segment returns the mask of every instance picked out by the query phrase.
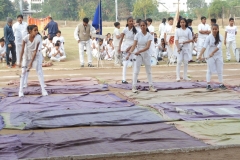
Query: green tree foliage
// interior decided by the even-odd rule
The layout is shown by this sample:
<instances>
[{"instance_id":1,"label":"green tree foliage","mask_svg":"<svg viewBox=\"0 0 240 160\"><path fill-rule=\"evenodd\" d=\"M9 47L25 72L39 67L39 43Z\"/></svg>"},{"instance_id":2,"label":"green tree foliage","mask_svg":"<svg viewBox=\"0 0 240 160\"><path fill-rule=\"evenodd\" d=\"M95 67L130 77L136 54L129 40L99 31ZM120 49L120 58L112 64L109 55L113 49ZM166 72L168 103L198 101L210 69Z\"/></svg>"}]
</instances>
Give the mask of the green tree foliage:
<instances>
[{"instance_id":1,"label":"green tree foliage","mask_svg":"<svg viewBox=\"0 0 240 160\"><path fill-rule=\"evenodd\" d=\"M201 16L206 16L207 18L208 14L208 8L206 2L205 4L205 0L187 0L187 4L189 11L188 13L189 17L194 18L198 18L199 20Z\"/></svg>"},{"instance_id":2,"label":"green tree foliage","mask_svg":"<svg viewBox=\"0 0 240 160\"><path fill-rule=\"evenodd\" d=\"M214 0L209 9L210 16L213 17L218 18L222 18L223 11L223 7L226 12L230 7L229 3L227 1L215 0Z\"/></svg>"},{"instance_id":3,"label":"green tree foliage","mask_svg":"<svg viewBox=\"0 0 240 160\"><path fill-rule=\"evenodd\" d=\"M6 18L6 17L10 17L15 18L16 14L16 10L12 3L8 0L0 0L0 5L1 3L0 8L0 20L4 20L5 22Z\"/></svg>"},{"instance_id":4,"label":"green tree foliage","mask_svg":"<svg viewBox=\"0 0 240 160\"><path fill-rule=\"evenodd\" d=\"M148 15L152 15L154 11L155 8L156 10L157 2L156 0L136 0L136 3L135 1L134 6L133 15L139 17L144 17L146 20L147 16Z\"/></svg>"}]
</instances>

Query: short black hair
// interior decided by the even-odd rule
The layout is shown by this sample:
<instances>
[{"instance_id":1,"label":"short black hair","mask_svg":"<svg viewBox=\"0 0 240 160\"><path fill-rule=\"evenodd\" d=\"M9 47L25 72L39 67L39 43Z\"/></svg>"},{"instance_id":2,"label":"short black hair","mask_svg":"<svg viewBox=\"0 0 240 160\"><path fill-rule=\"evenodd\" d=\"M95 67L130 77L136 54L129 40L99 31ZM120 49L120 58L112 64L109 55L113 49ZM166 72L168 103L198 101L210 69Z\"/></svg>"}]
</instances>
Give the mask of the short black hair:
<instances>
[{"instance_id":1,"label":"short black hair","mask_svg":"<svg viewBox=\"0 0 240 160\"><path fill-rule=\"evenodd\" d=\"M49 37L45 36L44 35L43 40L45 40Z\"/></svg>"},{"instance_id":2,"label":"short black hair","mask_svg":"<svg viewBox=\"0 0 240 160\"><path fill-rule=\"evenodd\" d=\"M214 18L212 18L211 21L212 23L216 23L218 21Z\"/></svg>"},{"instance_id":3,"label":"short black hair","mask_svg":"<svg viewBox=\"0 0 240 160\"><path fill-rule=\"evenodd\" d=\"M173 20L173 17L169 17L168 20L168 21Z\"/></svg>"},{"instance_id":4,"label":"short black hair","mask_svg":"<svg viewBox=\"0 0 240 160\"><path fill-rule=\"evenodd\" d=\"M52 20L52 17L49 17L50 20Z\"/></svg>"},{"instance_id":5,"label":"short black hair","mask_svg":"<svg viewBox=\"0 0 240 160\"><path fill-rule=\"evenodd\" d=\"M232 21L233 20L234 22L234 18L231 17L230 19L229 17L229 21Z\"/></svg>"},{"instance_id":6,"label":"short black hair","mask_svg":"<svg viewBox=\"0 0 240 160\"><path fill-rule=\"evenodd\" d=\"M137 19L136 22L136 23L140 23L141 21L141 19Z\"/></svg>"},{"instance_id":7,"label":"short black hair","mask_svg":"<svg viewBox=\"0 0 240 160\"><path fill-rule=\"evenodd\" d=\"M152 19L151 18L148 18L145 20L149 22L152 23Z\"/></svg>"},{"instance_id":8,"label":"short black hair","mask_svg":"<svg viewBox=\"0 0 240 160\"><path fill-rule=\"evenodd\" d=\"M56 43L61 43L60 40L57 40Z\"/></svg>"},{"instance_id":9,"label":"short black hair","mask_svg":"<svg viewBox=\"0 0 240 160\"><path fill-rule=\"evenodd\" d=\"M89 21L89 19L87 18L83 18L83 22L88 23Z\"/></svg>"},{"instance_id":10,"label":"short black hair","mask_svg":"<svg viewBox=\"0 0 240 160\"><path fill-rule=\"evenodd\" d=\"M59 43L55 43L55 46L60 46L60 44Z\"/></svg>"},{"instance_id":11,"label":"short black hair","mask_svg":"<svg viewBox=\"0 0 240 160\"><path fill-rule=\"evenodd\" d=\"M23 14L22 16L21 14L16 17L18 18L22 18L23 20Z\"/></svg>"},{"instance_id":12,"label":"short black hair","mask_svg":"<svg viewBox=\"0 0 240 160\"><path fill-rule=\"evenodd\" d=\"M0 40L0 42L4 42L5 41L3 36Z\"/></svg>"},{"instance_id":13,"label":"short black hair","mask_svg":"<svg viewBox=\"0 0 240 160\"><path fill-rule=\"evenodd\" d=\"M185 18L181 18L178 22L176 27L179 28L181 28L180 22L183 21L181 20L185 21L186 25L185 24L186 29L188 27L188 23L186 19Z\"/></svg>"},{"instance_id":14,"label":"short black hair","mask_svg":"<svg viewBox=\"0 0 240 160\"><path fill-rule=\"evenodd\" d=\"M109 39L107 43L108 45L110 41L113 41L113 39Z\"/></svg>"},{"instance_id":15,"label":"short black hair","mask_svg":"<svg viewBox=\"0 0 240 160\"><path fill-rule=\"evenodd\" d=\"M61 31L59 30L56 32L61 34Z\"/></svg>"},{"instance_id":16,"label":"short black hair","mask_svg":"<svg viewBox=\"0 0 240 160\"><path fill-rule=\"evenodd\" d=\"M99 38L98 42L99 40L99 42L103 42L103 39Z\"/></svg>"},{"instance_id":17,"label":"short black hair","mask_svg":"<svg viewBox=\"0 0 240 160\"><path fill-rule=\"evenodd\" d=\"M51 37L47 39L52 40L53 40L53 37Z\"/></svg>"},{"instance_id":18,"label":"short black hair","mask_svg":"<svg viewBox=\"0 0 240 160\"><path fill-rule=\"evenodd\" d=\"M120 23L119 22L115 22L114 25L116 27L120 25Z\"/></svg>"},{"instance_id":19,"label":"short black hair","mask_svg":"<svg viewBox=\"0 0 240 160\"><path fill-rule=\"evenodd\" d=\"M206 18L207 17L203 16L202 15L201 20L206 19Z\"/></svg>"},{"instance_id":20,"label":"short black hair","mask_svg":"<svg viewBox=\"0 0 240 160\"><path fill-rule=\"evenodd\" d=\"M192 23L194 21L191 19L187 19L188 24L189 23Z\"/></svg>"}]
</instances>

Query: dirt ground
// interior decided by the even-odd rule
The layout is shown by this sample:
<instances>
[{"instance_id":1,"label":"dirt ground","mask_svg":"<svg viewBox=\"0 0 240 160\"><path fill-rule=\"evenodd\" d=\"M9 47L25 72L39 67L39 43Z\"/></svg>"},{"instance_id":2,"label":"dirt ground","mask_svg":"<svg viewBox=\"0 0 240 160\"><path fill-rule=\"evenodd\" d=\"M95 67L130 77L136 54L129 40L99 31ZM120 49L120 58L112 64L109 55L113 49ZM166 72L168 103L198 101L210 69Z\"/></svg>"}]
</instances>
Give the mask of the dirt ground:
<instances>
[{"instance_id":1,"label":"dirt ground","mask_svg":"<svg viewBox=\"0 0 240 160\"><path fill-rule=\"evenodd\" d=\"M55 63L53 67L44 68L44 72L45 80L55 79L59 78L82 77L94 77L98 78L100 83L121 83L122 69L119 67L114 67L112 62L105 62L104 68L80 68L77 63L62 62L64 63ZM212 150L204 151L183 153L161 154L140 155L136 156L116 157L104 158L98 158L93 160L223 160L227 159L232 160L239 160L240 154L240 148L229 148L227 149ZM152 73L154 81L175 81L175 66L168 66L163 64L161 65L152 67ZM240 85L240 63L228 63L224 65L224 80L226 84L231 85ZM6 68L5 64L0 64L0 87L7 87L7 83L13 80L19 80L19 75L16 74L21 72L18 68L10 69ZM207 67L206 64L196 64L194 63L189 65L189 75L193 81L204 81ZM0 134L15 134L28 133L33 131L5 130L1 130ZM140 81L147 81L144 66L141 70L139 77ZM37 80L36 72L32 70L29 77L30 80ZM127 74L127 78L131 83L132 75L132 68L129 68ZM110 88L110 92L112 92L120 96L118 89ZM215 74L212 78L212 80L217 82L217 77ZM70 128L62 128L60 129L52 129L52 131L66 129ZM45 130L33 130L38 132L42 132Z\"/></svg>"}]
</instances>

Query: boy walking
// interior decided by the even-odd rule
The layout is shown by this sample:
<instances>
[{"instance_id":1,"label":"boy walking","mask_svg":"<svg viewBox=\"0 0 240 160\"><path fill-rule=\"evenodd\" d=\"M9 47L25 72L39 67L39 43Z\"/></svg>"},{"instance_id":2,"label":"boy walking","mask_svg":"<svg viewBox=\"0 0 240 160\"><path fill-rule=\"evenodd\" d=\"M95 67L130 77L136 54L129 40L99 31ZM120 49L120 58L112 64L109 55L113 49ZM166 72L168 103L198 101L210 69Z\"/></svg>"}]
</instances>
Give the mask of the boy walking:
<instances>
[{"instance_id":1,"label":"boy walking","mask_svg":"<svg viewBox=\"0 0 240 160\"><path fill-rule=\"evenodd\" d=\"M115 61L115 65L121 65L121 54L117 51L119 51L119 43L121 39L120 28L120 24L119 22L115 22L114 25L115 27L113 35L113 41L115 53L114 57Z\"/></svg>"},{"instance_id":2,"label":"boy walking","mask_svg":"<svg viewBox=\"0 0 240 160\"><path fill-rule=\"evenodd\" d=\"M227 61L230 61L231 57L230 51L230 47L231 47L234 54L236 57L235 53L236 45L236 38L237 30L237 26L234 25L234 20L235 19L231 18L229 20L229 24L230 25L226 26L225 33L224 45L225 44L227 49L226 50Z\"/></svg>"}]
</instances>

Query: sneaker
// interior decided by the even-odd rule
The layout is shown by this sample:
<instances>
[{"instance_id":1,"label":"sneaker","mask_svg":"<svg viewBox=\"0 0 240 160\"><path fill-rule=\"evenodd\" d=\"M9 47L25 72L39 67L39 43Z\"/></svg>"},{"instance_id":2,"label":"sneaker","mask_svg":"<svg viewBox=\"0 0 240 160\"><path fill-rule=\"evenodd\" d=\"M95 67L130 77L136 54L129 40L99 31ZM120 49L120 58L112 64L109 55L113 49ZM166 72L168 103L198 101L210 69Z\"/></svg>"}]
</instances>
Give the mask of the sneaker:
<instances>
[{"instance_id":1,"label":"sneaker","mask_svg":"<svg viewBox=\"0 0 240 160\"><path fill-rule=\"evenodd\" d=\"M126 81L122 81L122 84L128 84L128 82Z\"/></svg>"},{"instance_id":2,"label":"sneaker","mask_svg":"<svg viewBox=\"0 0 240 160\"><path fill-rule=\"evenodd\" d=\"M149 91L152 92L157 92L157 89L154 88L154 86L149 86Z\"/></svg>"},{"instance_id":3,"label":"sneaker","mask_svg":"<svg viewBox=\"0 0 240 160\"><path fill-rule=\"evenodd\" d=\"M224 84L220 84L219 87L220 89L225 90L227 89L225 85Z\"/></svg>"},{"instance_id":4,"label":"sneaker","mask_svg":"<svg viewBox=\"0 0 240 160\"><path fill-rule=\"evenodd\" d=\"M81 65L82 69L84 66L85 65Z\"/></svg>"},{"instance_id":5,"label":"sneaker","mask_svg":"<svg viewBox=\"0 0 240 160\"><path fill-rule=\"evenodd\" d=\"M185 81L191 81L191 79L187 77L188 78L184 78Z\"/></svg>"},{"instance_id":6,"label":"sneaker","mask_svg":"<svg viewBox=\"0 0 240 160\"><path fill-rule=\"evenodd\" d=\"M11 65L7 65L7 68L11 68Z\"/></svg>"},{"instance_id":7,"label":"sneaker","mask_svg":"<svg viewBox=\"0 0 240 160\"><path fill-rule=\"evenodd\" d=\"M11 66L13 67L11 68L16 68L18 66L15 64Z\"/></svg>"},{"instance_id":8,"label":"sneaker","mask_svg":"<svg viewBox=\"0 0 240 160\"><path fill-rule=\"evenodd\" d=\"M199 60L194 61L197 63L201 63L201 61Z\"/></svg>"},{"instance_id":9,"label":"sneaker","mask_svg":"<svg viewBox=\"0 0 240 160\"><path fill-rule=\"evenodd\" d=\"M48 92L44 89L43 91L42 89L42 96L48 96Z\"/></svg>"},{"instance_id":10,"label":"sneaker","mask_svg":"<svg viewBox=\"0 0 240 160\"><path fill-rule=\"evenodd\" d=\"M202 63L206 63L205 59L204 61L203 59Z\"/></svg>"},{"instance_id":11,"label":"sneaker","mask_svg":"<svg viewBox=\"0 0 240 160\"><path fill-rule=\"evenodd\" d=\"M176 81L179 82L180 82L180 78L177 78Z\"/></svg>"},{"instance_id":12,"label":"sneaker","mask_svg":"<svg viewBox=\"0 0 240 160\"><path fill-rule=\"evenodd\" d=\"M95 67L90 63L89 62L88 67Z\"/></svg>"},{"instance_id":13,"label":"sneaker","mask_svg":"<svg viewBox=\"0 0 240 160\"><path fill-rule=\"evenodd\" d=\"M207 85L207 88L206 88L208 91L212 91L214 89L210 86L212 85Z\"/></svg>"},{"instance_id":14,"label":"sneaker","mask_svg":"<svg viewBox=\"0 0 240 160\"><path fill-rule=\"evenodd\" d=\"M19 91L19 97L24 97L24 95L23 91Z\"/></svg>"},{"instance_id":15,"label":"sneaker","mask_svg":"<svg viewBox=\"0 0 240 160\"><path fill-rule=\"evenodd\" d=\"M190 60L189 63L195 62L196 61Z\"/></svg>"},{"instance_id":16,"label":"sneaker","mask_svg":"<svg viewBox=\"0 0 240 160\"><path fill-rule=\"evenodd\" d=\"M133 87L132 90L133 93L138 93L139 91L135 88L137 87Z\"/></svg>"}]
</instances>

